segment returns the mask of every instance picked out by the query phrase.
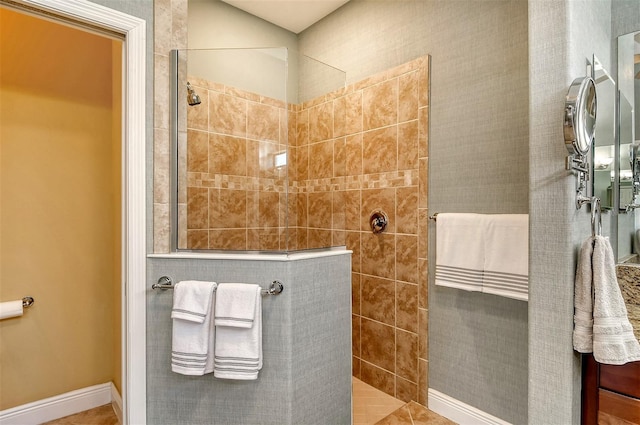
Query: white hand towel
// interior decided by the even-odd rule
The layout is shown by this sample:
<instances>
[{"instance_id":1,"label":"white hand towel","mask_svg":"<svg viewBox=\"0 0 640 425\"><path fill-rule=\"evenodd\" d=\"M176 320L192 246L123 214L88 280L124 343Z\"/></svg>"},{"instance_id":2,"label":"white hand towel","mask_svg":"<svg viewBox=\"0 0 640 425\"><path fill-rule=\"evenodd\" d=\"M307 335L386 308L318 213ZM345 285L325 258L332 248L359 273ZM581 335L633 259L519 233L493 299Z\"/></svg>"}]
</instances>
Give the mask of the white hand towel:
<instances>
[{"instance_id":1,"label":"white hand towel","mask_svg":"<svg viewBox=\"0 0 640 425\"><path fill-rule=\"evenodd\" d=\"M485 252L482 292L502 296L509 298L528 301L528 214L495 214L486 216L487 225L485 233L485 241L484 254Z\"/></svg>"},{"instance_id":2,"label":"white hand towel","mask_svg":"<svg viewBox=\"0 0 640 425\"><path fill-rule=\"evenodd\" d=\"M435 284L470 291L481 291L484 267L485 227L488 218L482 214L452 213L441 213L437 215L436 226L436 265Z\"/></svg>"},{"instance_id":3,"label":"white hand towel","mask_svg":"<svg viewBox=\"0 0 640 425\"><path fill-rule=\"evenodd\" d=\"M213 372L213 345L215 341L215 328L213 324L216 282L183 281L176 284L174 290L173 306L171 316L173 320L171 364L173 372L185 375L202 375Z\"/></svg>"},{"instance_id":4,"label":"white hand towel","mask_svg":"<svg viewBox=\"0 0 640 425\"><path fill-rule=\"evenodd\" d=\"M257 380L259 370L262 368L262 324L261 289L259 285L241 284L240 293L245 294L245 300L241 301L242 297L230 290L221 290L226 284L221 284L216 299L216 309L225 307L227 311L220 322L216 319L216 335L214 369L214 376L218 378L240 380ZM245 318L247 306L243 303L255 306L252 314L253 322L251 327L246 327L246 320L233 320L229 321L226 319L237 317L234 307L241 313L241 317ZM229 323L233 326L226 326L218 323Z\"/></svg>"},{"instance_id":5,"label":"white hand towel","mask_svg":"<svg viewBox=\"0 0 640 425\"><path fill-rule=\"evenodd\" d=\"M579 254L574 286L574 317L573 346L576 351L583 353L591 353L593 349L593 271L592 264L594 237L588 237L582 244Z\"/></svg>"},{"instance_id":6,"label":"white hand towel","mask_svg":"<svg viewBox=\"0 0 640 425\"><path fill-rule=\"evenodd\" d=\"M256 300L255 293L257 285L252 284L234 283L222 283L218 286L217 293L217 299L215 311L215 322L216 326L225 326L245 328L251 328L254 322L256 307Z\"/></svg>"},{"instance_id":7,"label":"white hand towel","mask_svg":"<svg viewBox=\"0 0 640 425\"><path fill-rule=\"evenodd\" d=\"M624 364L628 362L640 360L640 344L633 334L633 330L628 318L627 310L617 280L615 269L615 262L612 249L607 237L596 236L593 253L593 284L594 288L593 329L593 348L594 358L600 363L616 365Z\"/></svg>"}]
</instances>

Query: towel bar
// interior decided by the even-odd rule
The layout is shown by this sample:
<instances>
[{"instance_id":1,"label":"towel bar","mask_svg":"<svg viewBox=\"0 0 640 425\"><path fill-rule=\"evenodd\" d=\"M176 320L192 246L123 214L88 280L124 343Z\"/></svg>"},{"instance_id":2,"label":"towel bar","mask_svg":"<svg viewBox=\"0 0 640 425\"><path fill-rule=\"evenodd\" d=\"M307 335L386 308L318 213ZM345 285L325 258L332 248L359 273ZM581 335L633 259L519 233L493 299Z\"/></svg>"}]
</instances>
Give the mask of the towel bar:
<instances>
[{"instance_id":1,"label":"towel bar","mask_svg":"<svg viewBox=\"0 0 640 425\"><path fill-rule=\"evenodd\" d=\"M23 308L25 308L29 307L34 304L35 301L33 297L28 296L23 298L22 297L22 302Z\"/></svg>"},{"instance_id":2,"label":"towel bar","mask_svg":"<svg viewBox=\"0 0 640 425\"><path fill-rule=\"evenodd\" d=\"M284 287L280 281L275 280L270 283L269 289L261 289L261 295L278 295L283 291ZM151 289L160 289L162 290L173 289L174 287L171 277L167 276L163 276L159 278L158 282L153 284Z\"/></svg>"}]
</instances>

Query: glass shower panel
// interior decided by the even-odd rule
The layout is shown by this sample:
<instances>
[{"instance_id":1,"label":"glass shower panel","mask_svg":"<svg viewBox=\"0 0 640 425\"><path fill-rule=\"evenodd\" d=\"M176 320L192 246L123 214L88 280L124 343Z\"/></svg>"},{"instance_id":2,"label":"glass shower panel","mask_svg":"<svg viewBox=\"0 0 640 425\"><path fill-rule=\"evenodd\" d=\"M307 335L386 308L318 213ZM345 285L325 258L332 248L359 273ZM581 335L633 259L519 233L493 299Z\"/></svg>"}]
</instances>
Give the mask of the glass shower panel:
<instances>
[{"instance_id":1,"label":"glass shower panel","mask_svg":"<svg viewBox=\"0 0 640 425\"><path fill-rule=\"evenodd\" d=\"M234 250L287 251L287 174L286 170L287 146L287 50L283 48L271 49L218 49L178 51L176 59L176 121L178 146L177 177L177 248L192 250Z\"/></svg>"},{"instance_id":2,"label":"glass shower panel","mask_svg":"<svg viewBox=\"0 0 640 425\"><path fill-rule=\"evenodd\" d=\"M325 64L289 51L285 48L261 49L216 49L176 51L174 58L174 138L177 142L176 187L177 202L174 206L174 240L178 250L288 251L345 245L338 235L345 230L338 225L343 204L331 188L336 187L329 180L337 176L336 170L344 168L345 158L334 155L334 100L343 93L345 73Z\"/></svg>"}]
</instances>

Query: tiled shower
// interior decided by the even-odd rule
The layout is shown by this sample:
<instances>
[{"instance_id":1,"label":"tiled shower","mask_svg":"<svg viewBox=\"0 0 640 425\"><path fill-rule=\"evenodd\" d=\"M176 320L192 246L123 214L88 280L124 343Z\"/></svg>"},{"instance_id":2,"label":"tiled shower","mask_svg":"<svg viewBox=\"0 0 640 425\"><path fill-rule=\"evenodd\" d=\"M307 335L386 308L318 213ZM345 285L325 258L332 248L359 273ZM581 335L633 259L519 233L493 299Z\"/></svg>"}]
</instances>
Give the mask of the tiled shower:
<instances>
[{"instance_id":1,"label":"tiled shower","mask_svg":"<svg viewBox=\"0 0 640 425\"><path fill-rule=\"evenodd\" d=\"M190 83L201 97L203 104L187 109L187 186L183 206L187 224L180 231L181 243L190 249L269 250L289 251L345 245L353 251L352 274L352 327L353 375L373 386L404 401L414 400L426 405L427 379L427 194L429 93L429 57L422 57L338 90L298 104L284 102L193 76L189 77ZM376 209L386 211L390 223L384 233L374 235L369 226L369 215ZM287 152L287 167L276 167L272 159L283 152Z\"/></svg>"}]
</instances>

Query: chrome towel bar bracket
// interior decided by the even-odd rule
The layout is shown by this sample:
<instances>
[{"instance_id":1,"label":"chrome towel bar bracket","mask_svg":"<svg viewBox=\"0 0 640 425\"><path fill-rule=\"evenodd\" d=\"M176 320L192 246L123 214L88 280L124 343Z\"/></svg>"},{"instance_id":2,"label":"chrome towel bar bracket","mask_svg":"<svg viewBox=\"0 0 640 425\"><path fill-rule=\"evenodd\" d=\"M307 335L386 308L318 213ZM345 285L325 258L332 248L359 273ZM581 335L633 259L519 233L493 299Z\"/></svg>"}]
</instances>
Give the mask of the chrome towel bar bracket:
<instances>
[{"instance_id":1,"label":"chrome towel bar bracket","mask_svg":"<svg viewBox=\"0 0 640 425\"><path fill-rule=\"evenodd\" d=\"M33 297L27 296L22 299L22 304L23 308L25 308L29 307L34 304L35 301Z\"/></svg>"},{"instance_id":2,"label":"chrome towel bar bracket","mask_svg":"<svg viewBox=\"0 0 640 425\"><path fill-rule=\"evenodd\" d=\"M277 280L275 280L270 283L269 289L262 289L261 292L262 295L278 295L283 291L284 287L282 283ZM171 277L167 276L163 276L159 278L158 282L153 284L151 289L158 289L165 290L174 288L173 282Z\"/></svg>"}]
</instances>

